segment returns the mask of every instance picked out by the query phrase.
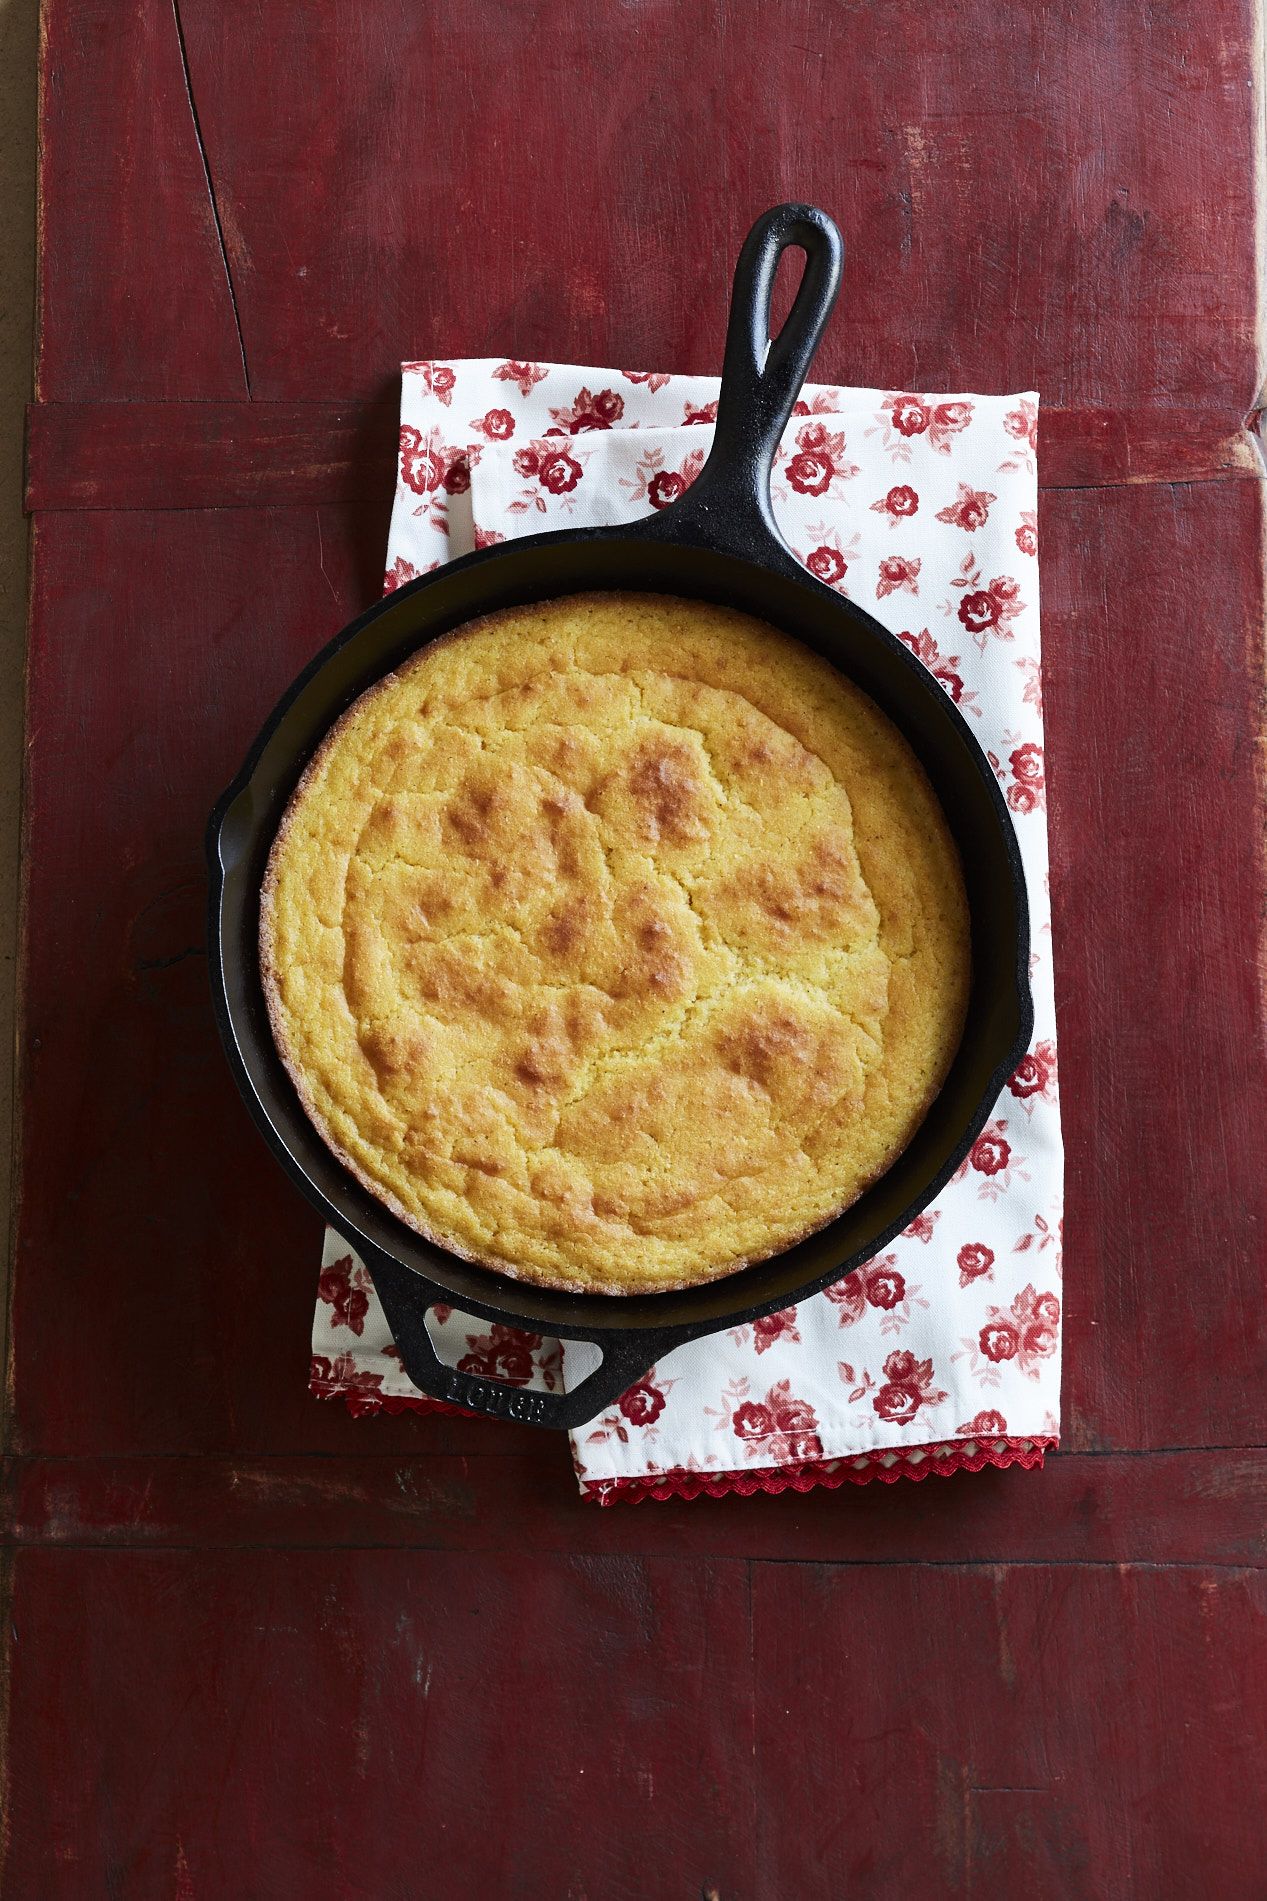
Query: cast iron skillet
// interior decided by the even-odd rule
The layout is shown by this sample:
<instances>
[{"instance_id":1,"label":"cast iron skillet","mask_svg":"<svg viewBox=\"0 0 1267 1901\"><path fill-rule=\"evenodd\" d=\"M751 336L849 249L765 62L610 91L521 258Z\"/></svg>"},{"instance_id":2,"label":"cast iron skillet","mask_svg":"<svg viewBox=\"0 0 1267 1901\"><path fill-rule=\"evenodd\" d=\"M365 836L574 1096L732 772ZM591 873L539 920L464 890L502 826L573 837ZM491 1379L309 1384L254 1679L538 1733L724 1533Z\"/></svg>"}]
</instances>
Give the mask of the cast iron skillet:
<instances>
[{"instance_id":1,"label":"cast iron skillet","mask_svg":"<svg viewBox=\"0 0 1267 1901\"><path fill-rule=\"evenodd\" d=\"M965 1157L1032 1033L1027 899L1015 835L992 769L949 696L898 639L805 571L774 526L769 493L772 459L838 291L844 247L834 222L817 208L784 204L759 219L742 248L736 272L714 445L698 480L671 507L635 524L537 535L471 554L394 592L346 627L306 668L273 712L210 820L212 983L219 1027L237 1082L266 1139L296 1184L366 1262L409 1375L423 1392L475 1410L550 1427L575 1427L600 1412L674 1346L787 1306L839 1280L880 1250L931 1201ZM962 856L972 923L973 975L965 1034L950 1075L904 1155L836 1221L773 1258L702 1287L630 1297L558 1293L473 1265L421 1238L384 1208L334 1159L304 1112L273 1045L258 969L259 890L275 828L305 764L332 723L359 694L427 642L481 614L594 588L648 590L724 603L771 621L829 659L883 708L919 755L942 804ZM451 1370L438 1359L425 1324L427 1308L439 1300L488 1320L602 1347L602 1363L568 1393L525 1391ZM768 341L771 287L780 255L795 245L807 259L794 307L776 340Z\"/></svg>"}]
</instances>

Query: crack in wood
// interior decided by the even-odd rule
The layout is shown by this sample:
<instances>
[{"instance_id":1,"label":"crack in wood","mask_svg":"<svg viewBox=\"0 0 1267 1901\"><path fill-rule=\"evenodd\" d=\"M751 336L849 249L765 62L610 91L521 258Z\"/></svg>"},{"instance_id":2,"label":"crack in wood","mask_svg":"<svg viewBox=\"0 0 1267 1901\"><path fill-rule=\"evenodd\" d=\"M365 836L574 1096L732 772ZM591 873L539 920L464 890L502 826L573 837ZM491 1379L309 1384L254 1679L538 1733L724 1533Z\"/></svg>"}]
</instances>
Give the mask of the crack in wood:
<instances>
[{"instance_id":1,"label":"crack in wood","mask_svg":"<svg viewBox=\"0 0 1267 1901\"><path fill-rule=\"evenodd\" d=\"M193 130L205 181L232 310L247 396L253 395L238 302L229 259L221 213L209 162L193 91L189 59L178 0L172 0L173 17L178 41L184 85Z\"/></svg>"},{"instance_id":2,"label":"crack in wood","mask_svg":"<svg viewBox=\"0 0 1267 1901\"><path fill-rule=\"evenodd\" d=\"M206 956L205 947L201 945L187 947L176 953L153 958L141 958L136 965L137 973L145 973L168 969L192 958Z\"/></svg>"}]
</instances>

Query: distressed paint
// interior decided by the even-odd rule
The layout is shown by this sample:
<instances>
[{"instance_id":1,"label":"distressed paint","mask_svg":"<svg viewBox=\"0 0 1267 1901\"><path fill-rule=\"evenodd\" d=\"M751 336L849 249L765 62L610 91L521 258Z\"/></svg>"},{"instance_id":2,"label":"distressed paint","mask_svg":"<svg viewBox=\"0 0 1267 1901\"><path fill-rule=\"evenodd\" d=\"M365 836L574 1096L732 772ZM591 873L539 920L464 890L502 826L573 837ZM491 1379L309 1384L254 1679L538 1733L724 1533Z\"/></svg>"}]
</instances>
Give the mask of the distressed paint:
<instances>
[{"instance_id":1,"label":"distressed paint","mask_svg":"<svg viewBox=\"0 0 1267 1901\"><path fill-rule=\"evenodd\" d=\"M949 1896L1186 1893L1257 1894L1265 1860L1262 1812L1236 1795L1264 1748L1262 1306L1267 1081L1256 974L1261 942L1262 476L1251 424L1261 381L1253 291L1254 18L1247 0L1192 10L831 4L575 7L479 0L457 13L395 0L279 1L250 35L222 0L45 0L40 355L27 478L35 522L30 667L22 1181L4 1506L12 1595L6 1890L14 1895L473 1892L596 1901L635 1895L901 1894L919 1882ZM205 993L201 824L268 704L381 582L399 359L487 353L714 370L732 252L753 213L790 194L819 199L841 219L852 261L820 375L861 384L1042 389L1046 406L1042 517L1055 943L1070 1178L1066 1246L1069 1447L1045 1472L597 1512L574 1497L562 1447L525 1429L407 1415L357 1422L306 1397L303 1375L319 1227L251 1132L216 1046Z\"/></svg>"},{"instance_id":2,"label":"distressed paint","mask_svg":"<svg viewBox=\"0 0 1267 1901\"><path fill-rule=\"evenodd\" d=\"M1263 1819L1253 1795L1267 1743L1267 1704L1244 1693L1267 1674L1267 1582L1261 1569L1216 1573L1124 1565L1106 1570L1068 1563L1033 1567L911 1566L877 1571L766 1565L754 1572L753 1635L758 1703L756 1781L796 1787L802 1827L757 1826L753 1895L900 1895L916 1882L947 1901L985 1901L1024 1894L1039 1901L1194 1893L1251 1898L1261 1892ZM965 1664L962 1677L945 1664L948 1639Z\"/></svg>"}]
</instances>

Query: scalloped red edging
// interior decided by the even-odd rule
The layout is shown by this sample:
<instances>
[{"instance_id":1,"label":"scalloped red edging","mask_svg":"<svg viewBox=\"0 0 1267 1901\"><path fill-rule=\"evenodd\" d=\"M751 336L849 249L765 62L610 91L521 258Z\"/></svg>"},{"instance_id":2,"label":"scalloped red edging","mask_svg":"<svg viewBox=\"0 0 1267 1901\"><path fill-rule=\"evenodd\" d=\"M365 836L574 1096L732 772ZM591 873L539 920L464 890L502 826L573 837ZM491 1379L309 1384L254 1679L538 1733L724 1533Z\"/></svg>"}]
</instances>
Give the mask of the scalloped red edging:
<instances>
[{"instance_id":1,"label":"scalloped red edging","mask_svg":"<svg viewBox=\"0 0 1267 1901\"><path fill-rule=\"evenodd\" d=\"M971 1439L897 1451L891 1449L783 1467L719 1472L678 1471L644 1477L581 1482L582 1497L601 1506L675 1498L720 1497L733 1493L746 1498L758 1492L776 1495L790 1489L802 1494L818 1487L834 1490L847 1483L860 1485L875 1481L892 1484L902 1477L918 1482L930 1475L948 1476L959 1470L978 1471L987 1466L1003 1469L1015 1465L1027 1470L1042 1468L1046 1452L1057 1448L1055 1437L1039 1439L1002 1439L983 1445Z\"/></svg>"}]
</instances>

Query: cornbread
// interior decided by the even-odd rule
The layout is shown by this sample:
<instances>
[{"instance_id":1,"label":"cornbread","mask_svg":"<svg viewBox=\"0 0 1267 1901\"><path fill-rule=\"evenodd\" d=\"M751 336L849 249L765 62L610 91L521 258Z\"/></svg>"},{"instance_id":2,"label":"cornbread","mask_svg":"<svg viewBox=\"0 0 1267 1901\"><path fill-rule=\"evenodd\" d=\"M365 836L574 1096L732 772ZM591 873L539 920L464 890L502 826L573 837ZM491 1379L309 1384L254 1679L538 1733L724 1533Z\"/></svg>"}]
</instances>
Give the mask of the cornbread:
<instances>
[{"instance_id":1,"label":"cornbread","mask_svg":"<svg viewBox=\"0 0 1267 1901\"><path fill-rule=\"evenodd\" d=\"M541 1285L610 1293L647 1292L703 1282L778 1251L846 1208L906 1146L945 1076L961 1036L969 979L969 922L958 858L936 798L907 744L870 700L801 644L736 611L666 596L580 595L493 615L432 644L360 698L329 733L293 795L269 858L261 915L261 969L276 1042L311 1119L343 1163L406 1223L456 1253Z\"/></svg>"}]
</instances>

